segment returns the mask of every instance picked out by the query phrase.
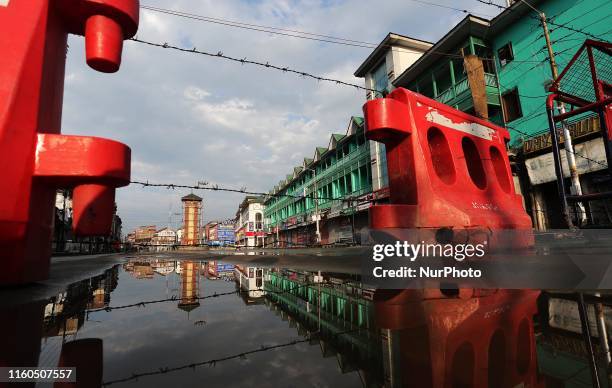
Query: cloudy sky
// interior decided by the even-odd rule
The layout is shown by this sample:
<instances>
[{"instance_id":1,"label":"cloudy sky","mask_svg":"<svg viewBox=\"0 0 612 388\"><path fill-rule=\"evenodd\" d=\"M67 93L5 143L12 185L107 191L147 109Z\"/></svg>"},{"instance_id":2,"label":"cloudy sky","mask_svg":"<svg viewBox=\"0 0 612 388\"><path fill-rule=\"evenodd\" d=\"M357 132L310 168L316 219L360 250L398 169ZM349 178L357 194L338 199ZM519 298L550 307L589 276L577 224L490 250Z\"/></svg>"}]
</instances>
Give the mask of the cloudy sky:
<instances>
[{"instance_id":1,"label":"cloudy sky","mask_svg":"<svg viewBox=\"0 0 612 388\"><path fill-rule=\"evenodd\" d=\"M227 187L246 188L250 191L267 191L306 157L311 157L316 146L326 146L331 132L345 132L350 115L359 115L365 99L364 91L308 79L263 68L239 64L219 59L148 46L130 41L125 43L121 70L113 75L98 73L86 67L82 37L71 37L67 65L63 120L63 133L101 136L124 142L132 148L132 180L193 185L201 180ZM141 4L243 22L298 30L368 42L379 43L389 31L435 42L466 14L462 12L408 0L386 1L313 1L267 0L243 1L145 0ZM351 75L372 49L333 44L241 29L142 10L138 35L140 39L248 58L359 84L364 82ZM117 190L118 211L124 222L124 234L138 225L176 226L180 218L180 198L190 191L146 188L133 185ZM239 194L201 191L196 194L204 197L204 220L232 218L243 196ZM473 1L431 0L436 3L469 10L479 15L494 15L498 9Z\"/></svg>"}]
</instances>

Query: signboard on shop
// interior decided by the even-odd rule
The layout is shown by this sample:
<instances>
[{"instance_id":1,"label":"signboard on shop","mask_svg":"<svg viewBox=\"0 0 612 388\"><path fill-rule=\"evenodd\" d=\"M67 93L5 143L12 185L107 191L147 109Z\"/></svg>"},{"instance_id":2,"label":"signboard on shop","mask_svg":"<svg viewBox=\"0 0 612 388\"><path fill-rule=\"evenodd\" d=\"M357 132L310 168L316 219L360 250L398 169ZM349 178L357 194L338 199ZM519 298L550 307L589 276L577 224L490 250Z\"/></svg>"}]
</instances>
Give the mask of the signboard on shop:
<instances>
[{"instance_id":1,"label":"signboard on shop","mask_svg":"<svg viewBox=\"0 0 612 388\"><path fill-rule=\"evenodd\" d=\"M574 149L577 168L579 174L584 174L604 169L607 167L607 163L604 145L602 138L597 138L583 143L575 144ZM552 152L529 159L528 158L525 162L530 182L535 185L551 182L556 180L553 155ZM560 150L562 164L565 178L569 178L570 174L565 149ZM581 155L585 157L577 156Z\"/></svg>"}]
</instances>

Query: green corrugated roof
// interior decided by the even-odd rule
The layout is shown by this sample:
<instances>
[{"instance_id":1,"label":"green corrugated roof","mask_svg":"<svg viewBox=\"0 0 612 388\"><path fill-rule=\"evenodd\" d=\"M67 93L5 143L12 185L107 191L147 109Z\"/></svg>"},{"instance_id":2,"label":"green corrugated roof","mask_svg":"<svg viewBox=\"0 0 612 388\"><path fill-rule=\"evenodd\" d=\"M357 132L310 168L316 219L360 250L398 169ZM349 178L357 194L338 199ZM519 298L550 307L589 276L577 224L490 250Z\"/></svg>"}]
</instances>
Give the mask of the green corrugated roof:
<instances>
[{"instance_id":1,"label":"green corrugated roof","mask_svg":"<svg viewBox=\"0 0 612 388\"><path fill-rule=\"evenodd\" d=\"M332 137L337 141L343 140L341 139L345 137L345 135L339 134L332 134Z\"/></svg>"},{"instance_id":2,"label":"green corrugated roof","mask_svg":"<svg viewBox=\"0 0 612 388\"><path fill-rule=\"evenodd\" d=\"M317 152L321 155L323 155L328 149L325 147L316 147L316 152Z\"/></svg>"},{"instance_id":3,"label":"green corrugated roof","mask_svg":"<svg viewBox=\"0 0 612 388\"><path fill-rule=\"evenodd\" d=\"M313 161L313 159L311 158L304 158L304 163L306 166L310 165Z\"/></svg>"},{"instance_id":4,"label":"green corrugated roof","mask_svg":"<svg viewBox=\"0 0 612 388\"><path fill-rule=\"evenodd\" d=\"M354 122L360 126L363 125L364 121L364 119L363 117L353 116L352 118Z\"/></svg>"}]
</instances>

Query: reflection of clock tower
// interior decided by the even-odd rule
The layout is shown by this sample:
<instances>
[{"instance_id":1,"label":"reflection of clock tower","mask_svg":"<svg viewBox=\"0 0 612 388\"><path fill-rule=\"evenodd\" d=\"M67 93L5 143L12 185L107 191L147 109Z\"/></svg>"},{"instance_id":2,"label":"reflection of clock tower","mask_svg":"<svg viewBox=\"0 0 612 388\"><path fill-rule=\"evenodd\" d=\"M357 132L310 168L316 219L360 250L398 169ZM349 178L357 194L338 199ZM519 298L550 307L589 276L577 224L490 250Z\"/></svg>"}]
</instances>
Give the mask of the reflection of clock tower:
<instances>
[{"instance_id":1,"label":"reflection of clock tower","mask_svg":"<svg viewBox=\"0 0 612 388\"><path fill-rule=\"evenodd\" d=\"M177 307L183 310L189 312L200 306L199 299L199 263L191 261L183 261L180 263L182 268L181 275L181 297Z\"/></svg>"}]
</instances>

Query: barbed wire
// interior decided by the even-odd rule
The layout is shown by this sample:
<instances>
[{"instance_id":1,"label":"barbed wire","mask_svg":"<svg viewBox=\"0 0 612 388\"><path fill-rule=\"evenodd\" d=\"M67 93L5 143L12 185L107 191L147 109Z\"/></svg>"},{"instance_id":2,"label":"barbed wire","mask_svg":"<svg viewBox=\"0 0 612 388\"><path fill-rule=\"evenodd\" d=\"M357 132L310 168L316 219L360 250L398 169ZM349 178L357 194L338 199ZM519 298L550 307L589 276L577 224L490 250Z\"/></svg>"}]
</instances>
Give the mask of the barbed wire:
<instances>
[{"instance_id":1,"label":"barbed wire","mask_svg":"<svg viewBox=\"0 0 612 388\"><path fill-rule=\"evenodd\" d=\"M357 201L362 202L370 202L375 200L359 199L354 197L346 198L340 198L316 196L300 195L281 193L275 193L263 192L249 191L243 188L238 189L223 187L216 185L212 186L196 185L190 185L167 183L151 183L147 181L130 181L131 184L137 184L146 187L161 187L169 189L173 189L182 188L196 190L231 192L249 195L254 195L266 197L285 198L301 199L308 198L319 201L323 200L328 201L355 202Z\"/></svg>"},{"instance_id":2,"label":"barbed wire","mask_svg":"<svg viewBox=\"0 0 612 388\"><path fill-rule=\"evenodd\" d=\"M312 335L321 333L317 331L310 334L304 339L295 339L285 343L274 345L262 345L258 348L243 352L228 356L172 367L162 367L157 370L139 373L133 373L131 376L102 383L103 386L107 386L120 383L136 380L142 377L164 374L187 369L195 369L196 367L208 365L208 366L213 367L218 363L235 359L245 359L248 355L297 345L298 344L310 342L317 338ZM335 337L360 331L366 331L367 329L360 328L356 329L348 330L330 334L332 338Z\"/></svg>"},{"instance_id":3,"label":"barbed wire","mask_svg":"<svg viewBox=\"0 0 612 388\"><path fill-rule=\"evenodd\" d=\"M334 83L338 85L346 86L370 92L383 93L382 91L340 80L316 75L303 71L297 70L287 67L283 67L271 64L268 62L262 62L245 58L239 58L226 55L221 51L216 53L199 50L195 47L189 49L176 46L166 43L157 43L140 39L138 37L134 37L128 40L135 42L151 46L179 51L187 53L196 54L223 59L242 64L254 65L288 73L292 73L307 78L311 78L320 81Z\"/></svg>"},{"instance_id":4,"label":"barbed wire","mask_svg":"<svg viewBox=\"0 0 612 388\"><path fill-rule=\"evenodd\" d=\"M266 290L262 288L258 288L246 291L241 289L223 293L216 293L209 295L193 298L188 298L191 300L204 300L223 296L234 295L247 294L251 292L261 291L273 294L281 294L290 293L296 290L313 285L318 283L304 283L304 284L282 291L283 292ZM148 305L169 302L179 301L182 299L173 295L172 297L163 299L145 301L129 304L117 306L107 306L96 309L86 309L84 313L105 312L112 312L110 311L139 307L145 307Z\"/></svg>"}]
</instances>

